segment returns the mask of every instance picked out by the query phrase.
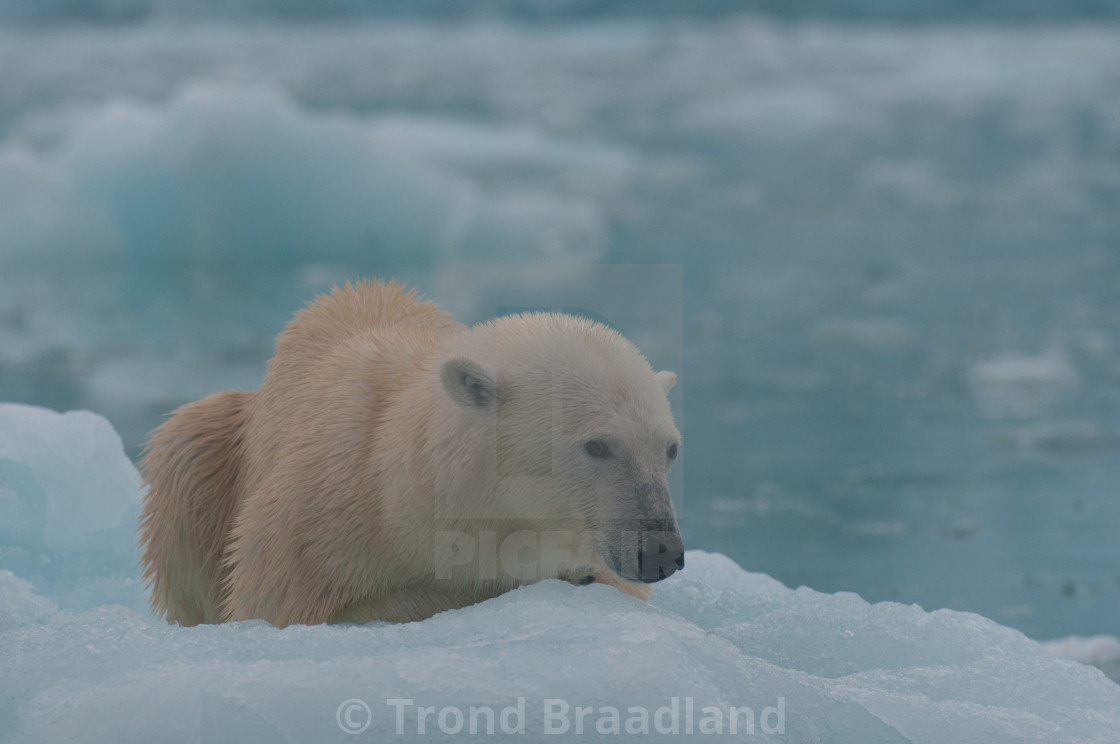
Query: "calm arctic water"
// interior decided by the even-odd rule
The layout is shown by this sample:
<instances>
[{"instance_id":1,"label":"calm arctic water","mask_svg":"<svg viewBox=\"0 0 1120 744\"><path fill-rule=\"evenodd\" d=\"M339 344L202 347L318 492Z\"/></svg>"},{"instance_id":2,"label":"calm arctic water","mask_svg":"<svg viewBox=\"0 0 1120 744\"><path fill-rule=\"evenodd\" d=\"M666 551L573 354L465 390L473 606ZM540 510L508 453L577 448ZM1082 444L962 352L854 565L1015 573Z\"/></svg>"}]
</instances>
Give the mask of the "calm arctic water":
<instances>
[{"instance_id":1,"label":"calm arctic water","mask_svg":"<svg viewBox=\"0 0 1120 744\"><path fill-rule=\"evenodd\" d=\"M687 546L723 552L788 584L978 612L1037 637L1120 632L1120 27L1106 20L1009 27L956 20L945 25L622 14L616 17L545 23L368 18L298 27L260 19L239 24L160 19L138 25L0 27L0 400L94 410L111 418L133 455L164 412L213 391L258 386L275 337L295 310L336 281L368 275L405 278L470 322L516 307L577 307L608 319L645 349L655 364L682 373L673 399L685 440L676 487Z\"/></svg>"}]
</instances>

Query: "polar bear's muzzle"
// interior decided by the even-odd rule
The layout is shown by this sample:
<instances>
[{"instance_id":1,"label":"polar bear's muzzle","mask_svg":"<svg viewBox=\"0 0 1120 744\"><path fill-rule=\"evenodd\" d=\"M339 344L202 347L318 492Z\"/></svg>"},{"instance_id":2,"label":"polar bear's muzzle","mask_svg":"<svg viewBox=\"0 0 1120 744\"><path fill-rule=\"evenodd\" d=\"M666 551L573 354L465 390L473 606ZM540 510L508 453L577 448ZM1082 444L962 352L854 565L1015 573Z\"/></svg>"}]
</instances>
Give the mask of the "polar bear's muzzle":
<instances>
[{"instance_id":1,"label":"polar bear's muzzle","mask_svg":"<svg viewBox=\"0 0 1120 744\"><path fill-rule=\"evenodd\" d=\"M641 531L638 536L638 546L636 554L636 575L619 574L629 580L653 583L666 578L677 570L684 567L684 551L682 539L674 521L652 524L653 529Z\"/></svg>"},{"instance_id":2,"label":"polar bear's muzzle","mask_svg":"<svg viewBox=\"0 0 1120 744\"><path fill-rule=\"evenodd\" d=\"M619 520L608 533L604 558L613 572L625 580L634 582L653 583L664 579L684 567L684 551L683 542L673 512L667 486L648 486L640 489L636 495L635 518Z\"/></svg>"}]
</instances>

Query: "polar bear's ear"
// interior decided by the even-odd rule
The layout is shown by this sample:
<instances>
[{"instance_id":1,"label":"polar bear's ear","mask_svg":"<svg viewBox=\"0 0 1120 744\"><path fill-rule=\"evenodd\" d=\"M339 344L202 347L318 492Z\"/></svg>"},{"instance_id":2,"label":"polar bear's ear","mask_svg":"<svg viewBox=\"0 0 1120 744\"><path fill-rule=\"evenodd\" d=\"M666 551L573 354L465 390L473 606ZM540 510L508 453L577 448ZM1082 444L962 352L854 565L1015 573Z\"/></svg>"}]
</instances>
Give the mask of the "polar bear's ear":
<instances>
[{"instance_id":1,"label":"polar bear's ear","mask_svg":"<svg viewBox=\"0 0 1120 744\"><path fill-rule=\"evenodd\" d=\"M497 387L493 377L478 364L468 358L456 357L443 363L440 374L441 384L449 396L460 405L468 408L483 409L493 404L497 394Z\"/></svg>"},{"instance_id":2,"label":"polar bear's ear","mask_svg":"<svg viewBox=\"0 0 1120 744\"><path fill-rule=\"evenodd\" d=\"M672 389L676 382L677 376L673 371L662 371L655 374L655 376L666 394Z\"/></svg>"}]
</instances>

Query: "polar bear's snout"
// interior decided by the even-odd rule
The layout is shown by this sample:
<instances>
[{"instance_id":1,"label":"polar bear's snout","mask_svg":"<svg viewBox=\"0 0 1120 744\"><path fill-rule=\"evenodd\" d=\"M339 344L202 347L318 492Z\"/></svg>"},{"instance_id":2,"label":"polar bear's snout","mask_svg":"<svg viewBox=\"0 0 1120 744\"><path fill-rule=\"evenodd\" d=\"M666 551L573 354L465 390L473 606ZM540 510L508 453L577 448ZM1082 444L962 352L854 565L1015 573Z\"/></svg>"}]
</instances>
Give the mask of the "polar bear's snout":
<instances>
[{"instance_id":1,"label":"polar bear's snout","mask_svg":"<svg viewBox=\"0 0 1120 744\"><path fill-rule=\"evenodd\" d=\"M625 580L630 582L653 583L664 579L684 567L684 546L675 520L638 520L625 525L615 537L614 544L604 557L612 571Z\"/></svg>"},{"instance_id":2,"label":"polar bear's snout","mask_svg":"<svg viewBox=\"0 0 1120 744\"><path fill-rule=\"evenodd\" d=\"M612 570L625 580L634 582L653 583L664 579L684 567L684 546L672 507L667 484L645 485L637 490L635 507L638 518L622 520L606 557Z\"/></svg>"},{"instance_id":3,"label":"polar bear's snout","mask_svg":"<svg viewBox=\"0 0 1120 744\"><path fill-rule=\"evenodd\" d=\"M638 572L637 579L647 583L653 583L666 578L677 570L684 567L684 553L683 542L674 522L661 523L660 529L641 532L639 539L639 546L636 560Z\"/></svg>"}]
</instances>

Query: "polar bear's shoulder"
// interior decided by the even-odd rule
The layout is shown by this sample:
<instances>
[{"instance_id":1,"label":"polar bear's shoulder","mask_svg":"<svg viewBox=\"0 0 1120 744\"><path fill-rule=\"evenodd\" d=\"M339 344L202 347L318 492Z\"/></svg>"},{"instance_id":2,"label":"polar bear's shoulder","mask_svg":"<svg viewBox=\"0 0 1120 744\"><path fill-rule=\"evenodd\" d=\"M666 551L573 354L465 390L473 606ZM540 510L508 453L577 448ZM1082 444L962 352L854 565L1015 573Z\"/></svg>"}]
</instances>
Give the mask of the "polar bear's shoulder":
<instances>
[{"instance_id":1,"label":"polar bear's shoulder","mask_svg":"<svg viewBox=\"0 0 1120 744\"><path fill-rule=\"evenodd\" d=\"M464 330L453 316L432 303L422 300L418 292L396 281L384 282L369 280L345 284L318 298L297 314L278 339L277 356L298 355L307 358L321 358L355 335L373 330L402 329L431 332Z\"/></svg>"}]
</instances>

